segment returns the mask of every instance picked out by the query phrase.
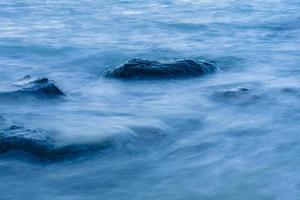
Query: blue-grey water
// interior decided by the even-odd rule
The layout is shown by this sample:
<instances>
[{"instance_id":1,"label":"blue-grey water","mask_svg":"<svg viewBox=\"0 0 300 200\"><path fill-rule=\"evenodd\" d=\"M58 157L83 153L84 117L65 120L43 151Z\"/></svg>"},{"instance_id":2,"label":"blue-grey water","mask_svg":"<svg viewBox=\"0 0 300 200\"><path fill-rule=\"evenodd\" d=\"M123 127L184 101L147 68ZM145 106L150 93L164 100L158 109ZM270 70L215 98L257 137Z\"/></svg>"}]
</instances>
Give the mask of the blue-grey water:
<instances>
[{"instance_id":1,"label":"blue-grey water","mask_svg":"<svg viewBox=\"0 0 300 200\"><path fill-rule=\"evenodd\" d=\"M152 0L146 1L134 0L0 0L0 88L2 92L8 91L11 83L29 74L35 77L47 77L55 81L68 96L62 100L36 99L22 97L10 99L0 98L0 120L51 135L57 146L85 146L84 151L67 158L43 160L27 152L13 151L5 152L0 155L0 200L7 200L118 200L122 199L139 200L221 200L298 200L300 196L300 103L300 2L296 0L262 0L244 1L222 0ZM214 63L221 69L216 74L195 78L160 80L125 81L103 78L101 73L111 66L115 66L135 57L157 60L180 59L204 59ZM88 144L98 144L91 148Z\"/></svg>"}]
</instances>

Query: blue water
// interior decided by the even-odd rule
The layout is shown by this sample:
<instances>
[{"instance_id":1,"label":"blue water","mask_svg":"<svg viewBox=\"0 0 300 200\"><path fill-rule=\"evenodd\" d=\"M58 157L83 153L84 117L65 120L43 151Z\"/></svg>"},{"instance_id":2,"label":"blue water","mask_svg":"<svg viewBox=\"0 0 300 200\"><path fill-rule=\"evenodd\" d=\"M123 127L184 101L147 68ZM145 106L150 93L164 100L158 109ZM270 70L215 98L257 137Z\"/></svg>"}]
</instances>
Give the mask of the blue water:
<instances>
[{"instance_id":1,"label":"blue water","mask_svg":"<svg viewBox=\"0 0 300 200\"><path fill-rule=\"evenodd\" d=\"M68 96L62 101L22 99L11 101L0 99L0 115L15 124L34 130L42 130L54 138L58 146L72 145L101 144L109 141L110 148L88 149L82 154L59 160L41 160L25 152L7 152L0 155L0 200L26 199L31 200L97 200L102 199L181 200L216 199L241 200L296 200L300 198L300 123L300 80L300 2L296 0L264 0L243 1L221 0L152 0L146 1L114 0L51 0L0 0L0 91L7 91L11 83L29 74L35 77L48 77L56 82ZM121 81L102 78L102 72L111 66L115 66L136 57L158 60L173 59L204 59L215 63L221 70L214 75L176 80ZM244 92L239 88L248 88Z\"/></svg>"}]
</instances>

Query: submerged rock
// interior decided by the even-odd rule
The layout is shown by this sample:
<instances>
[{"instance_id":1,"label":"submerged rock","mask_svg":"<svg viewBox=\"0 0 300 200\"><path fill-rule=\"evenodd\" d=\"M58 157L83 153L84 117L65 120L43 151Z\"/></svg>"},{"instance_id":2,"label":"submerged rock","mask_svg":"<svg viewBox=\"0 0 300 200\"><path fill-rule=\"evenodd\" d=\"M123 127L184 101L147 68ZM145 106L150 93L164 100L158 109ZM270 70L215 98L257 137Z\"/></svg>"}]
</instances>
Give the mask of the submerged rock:
<instances>
[{"instance_id":1,"label":"submerged rock","mask_svg":"<svg viewBox=\"0 0 300 200\"><path fill-rule=\"evenodd\" d=\"M200 76L206 74L212 73L218 70L216 66L209 62L205 61L183 60L172 61L166 62L161 62L143 59L134 58L128 61L124 64L107 70L103 73L104 77L116 78L121 79L165 79L174 78L193 77Z\"/></svg>"},{"instance_id":2,"label":"submerged rock","mask_svg":"<svg viewBox=\"0 0 300 200\"><path fill-rule=\"evenodd\" d=\"M299 97L300 95L300 88L296 87L284 87L286 88L282 88L280 91L280 92L285 94L292 95Z\"/></svg>"},{"instance_id":3,"label":"submerged rock","mask_svg":"<svg viewBox=\"0 0 300 200\"><path fill-rule=\"evenodd\" d=\"M24 94L33 95L41 97L54 97L65 96L65 93L58 87L54 81L50 80L47 78L42 78L34 79L29 75L28 75L23 78L12 84L12 86L16 87L18 89L14 91L11 93L20 94Z\"/></svg>"},{"instance_id":4,"label":"submerged rock","mask_svg":"<svg viewBox=\"0 0 300 200\"><path fill-rule=\"evenodd\" d=\"M223 91L218 91L214 93L213 94L212 96L214 100L219 101L224 103L235 104L247 104L254 103L261 97L257 94L253 94L253 93L250 89L246 88L234 88L234 89Z\"/></svg>"}]
</instances>

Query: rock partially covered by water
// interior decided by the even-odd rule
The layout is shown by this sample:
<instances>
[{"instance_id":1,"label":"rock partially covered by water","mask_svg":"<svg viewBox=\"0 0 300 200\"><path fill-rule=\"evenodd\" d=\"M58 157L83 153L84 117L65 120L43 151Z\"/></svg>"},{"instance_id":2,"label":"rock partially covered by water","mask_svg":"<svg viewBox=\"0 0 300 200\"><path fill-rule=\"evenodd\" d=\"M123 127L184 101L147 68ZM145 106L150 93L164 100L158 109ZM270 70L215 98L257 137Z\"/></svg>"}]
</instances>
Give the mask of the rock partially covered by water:
<instances>
[{"instance_id":1,"label":"rock partially covered by water","mask_svg":"<svg viewBox=\"0 0 300 200\"><path fill-rule=\"evenodd\" d=\"M63 159L69 157L77 156L83 153L95 151L99 149L104 148L106 144L101 143L89 144L84 144L57 146L55 139L46 132L41 130L29 129L15 124L10 122L6 119L0 116L0 154L10 152L14 152L27 153L30 155L32 155L40 160L54 160Z\"/></svg>"},{"instance_id":2,"label":"rock partially covered by water","mask_svg":"<svg viewBox=\"0 0 300 200\"><path fill-rule=\"evenodd\" d=\"M166 135L161 129L153 127L134 126L130 128L128 134L124 133L119 135L117 134L91 141L65 142L59 142L55 136L46 131L26 128L11 122L7 119L1 116L0 117L0 154L9 153L17 153L14 155L17 155L25 153L38 159L43 161L60 160L77 157L81 155L87 155L107 150L107 151L111 150L117 153L117 151L124 153L126 152L130 153L134 152L138 152L142 150L147 150L153 143L157 144L163 141Z\"/></svg>"},{"instance_id":3,"label":"rock partially covered by water","mask_svg":"<svg viewBox=\"0 0 300 200\"><path fill-rule=\"evenodd\" d=\"M65 96L65 93L58 87L54 81L50 80L47 78L39 78L35 79L31 78L32 77L28 75L13 84L13 86L17 88L18 89L12 92L14 93L21 94L25 94L37 96L42 97L54 97Z\"/></svg>"},{"instance_id":4,"label":"rock partially covered by water","mask_svg":"<svg viewBox=\"0 0 300 200\"><path fill-rule=\"evenodd\" d=\"M28 129L24 128L24 127L13 124L3 117L0 116L0 153L9 152L7 151L16 150L26 152L38 155L46 154L47 153L54 149L54 145L50 138L44 132L36 130Z\"/></svg>"},{"instance_id":5,"label":"rock partially covered by water","mask_svg":"<svg viewBox=\"0 0 300 200\"><path fill-rule=\"evenodd\" d=\"M202 75L212 73L218 70L216 66L209 62L205 61L183 60L172 61L166 62L161 62L143 59L139 59L135 58L128 61L124 64L120 66L106 70L103 75L106 77L131 80L134 79L167 79L172 78L195 77Z\"/></svg>"},{"instance_id":6,"label":"rock partially covered by water","mask_svg":"<svg viewBox=\"0 0 300 200\"><path fill-rule=\"evenodd\" d=\"M258 99L260 99L260 97L258 94L254 94L253 91L247 88L235 88L230 90L220 91L214 92L212 96L214 100L224 103L233 104L249 104L257 102Z\"/></svg>"}]
</instances>

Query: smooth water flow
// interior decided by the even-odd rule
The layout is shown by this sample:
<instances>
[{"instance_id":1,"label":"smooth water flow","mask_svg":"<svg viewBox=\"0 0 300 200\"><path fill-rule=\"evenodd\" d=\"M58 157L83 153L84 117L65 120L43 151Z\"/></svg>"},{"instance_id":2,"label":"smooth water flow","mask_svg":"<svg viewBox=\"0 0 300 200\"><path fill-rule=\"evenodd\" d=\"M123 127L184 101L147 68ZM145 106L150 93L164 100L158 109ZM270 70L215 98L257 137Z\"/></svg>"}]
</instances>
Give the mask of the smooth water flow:
<instances>
[{"instance_id":1,"label":"smooth water flow","mask_svg":"<svg viewBox=\"0 0 300 200\"><path fill-rule=\"evenodd\" d=\"M300 2L296 0L262 0L244 1L218 0L151 0L147 1L115 0L51 0L0 0L0 200L26 199L31 200L118 200L122 199L139 200L196 200L200 199L215 200L225 199L232 200L297 200L300 196L300 123L300 69ZM199 76L174 78L169 73L167 79L153 79L125 80L103 77L103 72L112 67L119 66L134 58L141 58L161 62L173 62L177 60L205 60L220 69L212 73ZM17 80L27 80L31 74L32 80L16 85Z\"/></svg>"}]
</instances>

